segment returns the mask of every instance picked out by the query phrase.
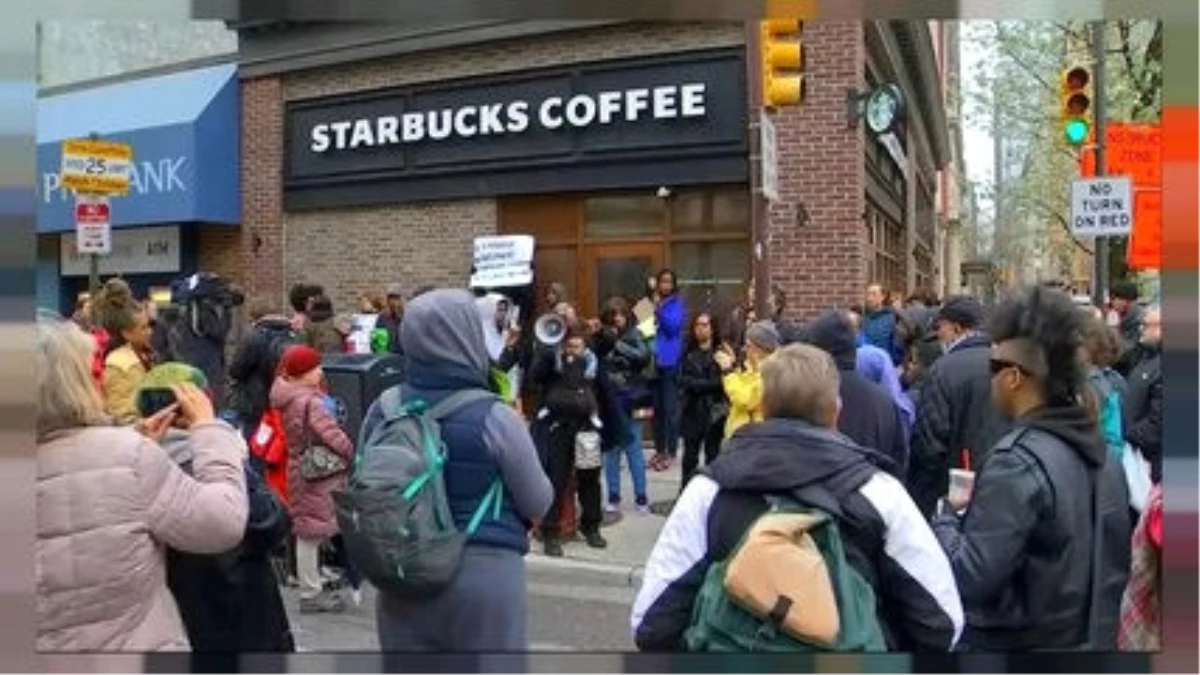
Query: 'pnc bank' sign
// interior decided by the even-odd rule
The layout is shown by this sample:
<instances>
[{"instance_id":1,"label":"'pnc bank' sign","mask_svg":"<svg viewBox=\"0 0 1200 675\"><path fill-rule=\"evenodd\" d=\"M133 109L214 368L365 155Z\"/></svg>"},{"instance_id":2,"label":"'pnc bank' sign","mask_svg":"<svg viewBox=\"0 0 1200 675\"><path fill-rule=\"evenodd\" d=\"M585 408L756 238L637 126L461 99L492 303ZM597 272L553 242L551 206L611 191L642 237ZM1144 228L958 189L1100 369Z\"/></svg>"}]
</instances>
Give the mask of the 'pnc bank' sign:
<instances>
[{"instance_id":1,"label":"'pnc bank' sign","mask_svg":"<svg viewBox=\"0 0 1200 675\"><path fill-rule=\"evenodd\" d=\"M185 193L189 191L187 169L189 159L185 154L172 157L164 157L152 160L136 161L131 165L130 182L130 194L123 199ZM60 172L56 171L43 171L38 188L43 203L50 204L55 198L64 203L72 200L72 192L62 188Z\"/></svg>"}]
</instances>

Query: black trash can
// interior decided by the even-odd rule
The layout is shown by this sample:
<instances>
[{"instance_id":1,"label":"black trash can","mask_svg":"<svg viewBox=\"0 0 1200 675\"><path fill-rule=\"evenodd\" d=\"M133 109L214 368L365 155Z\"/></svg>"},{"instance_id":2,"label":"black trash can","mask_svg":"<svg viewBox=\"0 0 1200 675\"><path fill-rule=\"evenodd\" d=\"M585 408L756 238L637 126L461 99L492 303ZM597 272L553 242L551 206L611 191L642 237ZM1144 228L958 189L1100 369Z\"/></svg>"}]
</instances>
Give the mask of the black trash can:
<instances>
[{"instance_id":1,"label":"black trash can","mask_svg":"<svg viewBox=\"0 0 1200 675\"><path fill-rule=\"evenodd\" d=\"M395 354L331 354L324 357L322 366L329 385L329 392L337 404L339 425L346 431L357 448L358 436L363 419L370 405L386 390L403 382L404 368L403 357Z\"/></svg>"}]
</instances>

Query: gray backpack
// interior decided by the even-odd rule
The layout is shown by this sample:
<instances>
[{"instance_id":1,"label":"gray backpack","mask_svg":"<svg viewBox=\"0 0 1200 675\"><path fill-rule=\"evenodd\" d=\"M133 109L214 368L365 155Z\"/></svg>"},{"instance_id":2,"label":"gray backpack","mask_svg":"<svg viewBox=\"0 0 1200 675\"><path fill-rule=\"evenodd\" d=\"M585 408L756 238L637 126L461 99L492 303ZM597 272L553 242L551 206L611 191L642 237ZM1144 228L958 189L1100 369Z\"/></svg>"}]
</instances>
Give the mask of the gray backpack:
<instances>
[{"instance_id":1,"label":"gray backpack","mask_svg":"<svg viewBox=\"0 0 1200 675\"><path fill-rule=\"evenodd\" d=\"M458 571L466 541L473 535L490 509L494 518L500 516L504 487L499 475L490 487L463 532L455 526L447 499L443 473L448 453L442 440L439 422L466 405L484 400L501 401L495 394L481 389L456 392L430 409L421 401L402 402L398 386L384 392L380 399L383 419L368 436L360 435L360 444L345 491L333 493L339 526L350 560L377 589L407 598L426 598L446 587Z\"/></svg>"}]
</instances>

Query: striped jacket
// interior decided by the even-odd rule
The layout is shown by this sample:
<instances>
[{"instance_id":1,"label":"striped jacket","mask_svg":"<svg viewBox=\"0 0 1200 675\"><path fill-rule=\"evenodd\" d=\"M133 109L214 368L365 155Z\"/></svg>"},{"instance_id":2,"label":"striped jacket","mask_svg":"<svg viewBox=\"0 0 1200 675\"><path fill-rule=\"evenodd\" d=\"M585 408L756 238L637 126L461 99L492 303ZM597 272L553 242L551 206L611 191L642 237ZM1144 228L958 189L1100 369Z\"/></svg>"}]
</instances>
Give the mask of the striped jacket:
<instances>
[{"instance_id":1,"label":"striped jacket","mask_svg":"<svg viewBox=\"0 0 1200 675\"><path fill-rule=\"evenodd\" d=\"M635 601L631 619L634 641L641 651L683 651L684 634L691 622L694 602L709 566L730 556L751 524L768 508L765 495L786 493L801 488L820 486L839 501L843 516L839 523L849 563L873 585L878 601L878 615L891 651L951 651L964 626L963 610L950 563L930 528L899 481L874 467L869 457L873 451L859 447L839 432L810 426L801 421L773 419L743 427L730 438L717 460L688 484L673 509L646 564L642 586Z\"/></svg>"}]
</instances>

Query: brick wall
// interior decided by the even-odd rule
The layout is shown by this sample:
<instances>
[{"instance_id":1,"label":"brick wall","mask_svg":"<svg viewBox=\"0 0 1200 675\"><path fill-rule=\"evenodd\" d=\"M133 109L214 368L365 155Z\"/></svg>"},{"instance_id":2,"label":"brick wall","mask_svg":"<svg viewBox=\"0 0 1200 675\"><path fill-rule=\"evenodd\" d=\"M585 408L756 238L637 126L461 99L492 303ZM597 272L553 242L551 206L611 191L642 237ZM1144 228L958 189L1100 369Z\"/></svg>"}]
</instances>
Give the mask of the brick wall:
<instances>
[{"instance_id":1,"label":"brick wall","mask_svg":"<svg viewBox=\"0 0 1200 675\"><path fill-rule=\"evenodd\" d=\"M745 31L740 23L705 22L668 24L656 23L616 26L456 48L449 52L437 51L405 55L310 71L285 77L285 99L291 100L488 74L595 61L743 44Z\"/></svg>"},{"instance_id":2,"label":"brick wall","mask_svg":"<svg viewBox=\"0 0 1200 675\"><path fill-rule=\"evenodd\" d=\"M322 284L333 301L336 312L350 311L361 294L371 292L383 293L387 284L401 283L407 294L425 284L465 287L468 282L472 253L471 243L475 237L495 234L497 220L495 199L478 199L287 214L284 253L284 277L287 286L300 281Z\"/></svg>"},{"instance_id":3,"label":"brick wall","mask_svg":"<svg viewBox=\"0 0 1200 675\"><path fill-rule=\"evenodd\" d=\"M806 22L804 32L806 47L806 100L803 106L782 109L773 116L778 136L781 203L771 207L768 220L768 251L771 281L784 289L789 301L788 315L798 319L835 304L844 305L861 301L866 273L864 210L864 136L861 124L848 128L845 102L847 88L862 89L865 52L861 22ZM810 221L803 228L796 223L797 204L805 205Z\"/></svg>"},{"instance_id":4,"label":"brick wall","mask_svg":"<svg viewBox=\"0 0 1200 675\"><path fill-rule=\"evenodd\" d=\"M209 227L199 227L197 247L198 269L217 273L223 277L240 282L242 277L241 270L240 249L242 236L240 230L231 228Z\"/></svg>"},{"instance_id":5,"label":"brick wall","mask_svg":"<svg viewBox=\"0 0 1200 675\"><path fill-rule=\"evenodd\" d=\"M279 77L270 77L242 81L241 174L243 213L238 249L241 272L237 279L245 289L248 303L264 302L284 309L282 181L283 161L283 88Z\"/></svg>"}]
</instances>

